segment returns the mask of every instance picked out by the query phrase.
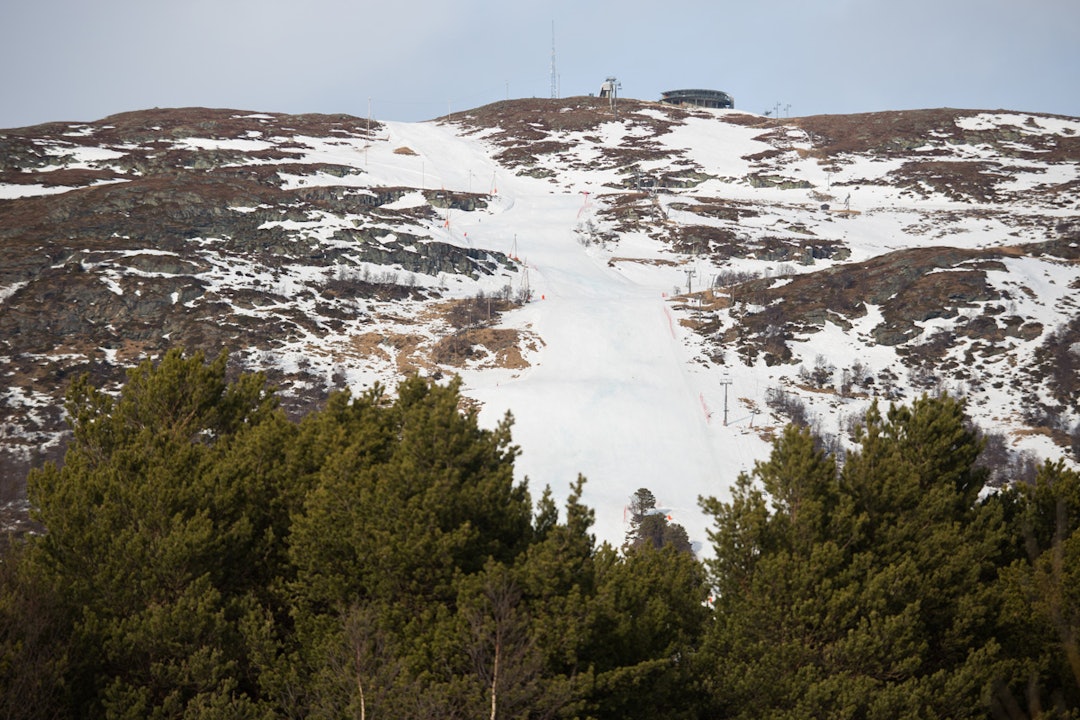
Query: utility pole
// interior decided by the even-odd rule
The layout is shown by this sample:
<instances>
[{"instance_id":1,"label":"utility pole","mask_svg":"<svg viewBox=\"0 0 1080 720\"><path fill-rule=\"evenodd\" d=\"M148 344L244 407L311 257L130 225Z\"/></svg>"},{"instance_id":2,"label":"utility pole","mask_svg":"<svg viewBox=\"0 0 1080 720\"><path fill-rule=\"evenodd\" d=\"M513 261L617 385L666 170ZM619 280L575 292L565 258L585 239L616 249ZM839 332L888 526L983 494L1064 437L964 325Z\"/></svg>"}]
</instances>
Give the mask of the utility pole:
<instances>
[{"instance_id":1,"label":"utility pole","mask_svg":"<svg viewBox=\"0 0 1080 720\"><path fill-rule=\"evenodd\" d=\"M723 422L724 426L728 426L728 388L732 383L732 382L729 376L724 376L720 383L724 388L724 413Z\"/></svg>"},{"instance_id":2,"label":"utility pole","mask_svg":"<svg viewBox=\"0 0 1080 720\"><path fill-rule=\"evenodd\" d=\"M695 270L691 268L686 270L687 278L687 294L692 294L692 278L695 274Z\"/></svg>"},{"instance_id":3,"label":"utility pole","mask_svg":"<svg viewBox=\"0 0 1080 720\"><path fill-rule=\"evenodd\" d=\"M368 113L366 135L366 141L364 146L365 166L368 166L368 150L371 145L371 129L372 107L372 100L370 96L368 99Z\"/></svg>"}]
</instances>

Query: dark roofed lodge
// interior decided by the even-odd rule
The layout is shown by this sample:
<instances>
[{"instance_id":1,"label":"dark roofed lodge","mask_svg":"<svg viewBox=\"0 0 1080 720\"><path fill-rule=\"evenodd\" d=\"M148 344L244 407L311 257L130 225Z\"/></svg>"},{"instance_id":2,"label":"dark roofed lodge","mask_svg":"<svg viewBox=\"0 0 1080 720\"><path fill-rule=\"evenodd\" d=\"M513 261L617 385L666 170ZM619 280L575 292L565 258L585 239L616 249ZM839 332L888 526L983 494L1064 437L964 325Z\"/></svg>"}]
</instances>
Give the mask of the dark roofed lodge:
<instances>
[{"instance_id":1,"label":"dark roofed lodge","mask_svg":"<svg viewBox=\"0 0 1080 720\"><path fill-rule=\"evenodd\" d=\"M678 105L686 104L709 108L719 108L734 109L734 99L726 93L721 91L704 89L683 89L679 90L666 91L661 94L661 102Z\"/></svg>"}]
</instances>

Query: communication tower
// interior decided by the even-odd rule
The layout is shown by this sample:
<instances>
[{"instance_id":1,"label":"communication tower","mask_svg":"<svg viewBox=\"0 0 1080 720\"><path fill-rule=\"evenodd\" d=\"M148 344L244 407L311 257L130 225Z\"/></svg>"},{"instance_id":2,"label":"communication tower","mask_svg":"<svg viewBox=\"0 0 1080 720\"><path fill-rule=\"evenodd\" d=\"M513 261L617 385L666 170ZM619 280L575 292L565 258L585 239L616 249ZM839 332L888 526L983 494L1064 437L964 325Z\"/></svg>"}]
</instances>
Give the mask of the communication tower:
<instances>
[{"instance_id":1,"label":"communication tower","mask_svg":"<svg viewBox=\"0 0 1080 720\"><path fill-rule=\"evenodd\" d=\"M551 58L550 81L550 91L552 100L558 98L558 86L556 64L555 39L555 25L553 20L552 23L552 41Z\"/></svg>"}]
</instances>

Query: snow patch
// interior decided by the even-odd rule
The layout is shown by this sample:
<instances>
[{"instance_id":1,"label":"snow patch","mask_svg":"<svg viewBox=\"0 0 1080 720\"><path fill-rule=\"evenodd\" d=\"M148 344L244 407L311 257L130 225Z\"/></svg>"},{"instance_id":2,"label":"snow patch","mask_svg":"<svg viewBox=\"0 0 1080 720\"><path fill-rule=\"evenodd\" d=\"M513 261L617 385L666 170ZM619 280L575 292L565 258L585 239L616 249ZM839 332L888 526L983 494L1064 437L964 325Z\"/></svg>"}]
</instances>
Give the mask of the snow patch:
<instances>
[{"instance_id":1,"label":"snow patch","mask_svg":"<svg viewBox=\"0 0 1080 720\"><path fill-rule=\"evenodd\" d=\"M11 285L4 287L0 287L0 303L1 303L13 295L19 290L29 284L28 280L23 282L17 282Z\"/></svg>"}]
</instances>

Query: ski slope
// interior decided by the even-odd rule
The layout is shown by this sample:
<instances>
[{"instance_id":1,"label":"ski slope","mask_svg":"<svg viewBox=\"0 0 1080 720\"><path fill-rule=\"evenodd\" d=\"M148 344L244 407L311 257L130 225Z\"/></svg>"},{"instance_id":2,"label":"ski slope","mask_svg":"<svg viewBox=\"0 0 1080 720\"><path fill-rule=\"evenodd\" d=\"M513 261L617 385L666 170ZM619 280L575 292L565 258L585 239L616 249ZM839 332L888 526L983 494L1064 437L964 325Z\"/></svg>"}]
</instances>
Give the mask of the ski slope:
<instances>
[{"instance_id":1,"label":"ski slope","mask_svg":"<svg viewBox=\"0 0 1080 720\"><path fill-rule=\"evenodd\" d=\"M481 423L492 428L509 411L515 419L513 438L522 451L515 467L536 498L549 485L560 505L580 472L587 478L583 501L595 511L597 539L620 545L626 534L625 507L631 495L642 486L652 491L671 520L684 526L700 554L709 554L708 522L698 507L699 496L726 498L736 477L770 452L767 437L785 422L766 406L769 390L797 391L800 370L823 358L841 371L859 362L872 373L892 371L902 385L906 371L894 347L875 343L872 331L883 320L876 306L846 329L828 322L818 332L790 339L797 362L770 366L760 359L749 365L730 354L722 366L704 355L702 337L679 324L688 314L671 296L685 289L690 269L696 273L695 287L707 286L720 270L747 270L763 275L808 272L835 264L835 259L818 259L808 267L749 257L722 259L688 257L659 242L664 227L714 222L688 210L702 197L747 204L754 209L740 215L736 230L750 240L793 232L843 244L855 262L903 248L948 245L975 249L1043 239L1040 222L1016 222L1024 216L1067 219L1074 214L1051 204L1015 203L974 214L972 204L936 194L907 195L887 180L905 161L850 154L828 172L813 155L811 135L793 126L766 137L760 129L723 121L724 111L689 118L659 135L641 120L664 114L650 107L585 132L551 133L562 151L538 153L530 175L499 164L498 127L473 128L453 123L385 123L372 140L302 138L311 151L305 159L363 168L349 179L297 177L295 183L415 188L425 192L444 190L486 197L487 205L472 212L440 210L426 226L401 229L457 246L502 252L521 261L517 271L468 279L451 277L440 291L460 298L529 284L533 301L502 316L499 323L538 338L536 350L525 349L527 369L468 366L462 372L464 394L479 403ZM709 178L692 191L666 187L653 196L653 235L605 226L605 204L618 197L631 157L618 155L644 143L665 149L661 159L640 161L641 169L663 171L688 158ZM1075 270L1059 261L1025 257L1000 280L1006 285L1021 276L1040 292L1008 293L1021 313L1053 329L1065 319ZM871 399L802 390L796 393L816 429L842 437L851 421L861 417ZM993 429L1018 424L1022 410L1002 384L981 386L968 410L982 427ZM1076 178L1076 166L1065 163L1023 172L1034 190ZM806 190L751 185L745 179L752 170L810 182ZM1013 439L1043 458L1061 455L1048 436L1021 432ZM821 191L837 186L834 202L859 209L842 221L821 210ZM395 379L384 370L352 368L346 373L354 386L376 379L393 386ZM606 246L579 242L585 223L613 232L618 241ZM989 356L983 366L1008 378L1016 372ZM399 207L423 206L429 199L417 191L400 200ZM1031 353L1041 340L1009 340L1015 352ZM971 388L958 381L943 389L968 397ZM723 311L717 315L725 329L739 320ZM992 119L1013 126L1023 118ZM1042 131L1026 121L1021 132ZM967 145L950 151L966 158ZM921 324L930 334L937 320Z\"/></svg>"},{"instance_id":2,"label":"ski slope","mask_svg":"<svg viewBox=\"0 0 1080 720\"><path fill-rule=\"evenodd\" d=\"M631 495L640 487L649 488L672 519L686 528L697 549L707 551L707 523L698 506L699 496L724 497L738 472L750 468L766 445L748 429L748 412L736 410L734 392L729 399L732 423L723 427L723 390L715 375L695 371L685 329L680 326L664 299L686 276L680 269L660 265L609 263L611 252L579 243L574 229L593 212L595 196L602 191L594 176L582 175L580 184L570 189L558 188L543 180L500 172L481 142L461 137L441 124L389 124L389 147L406 146L416 152L431 187L479 191L478 182L498 181L488 213L452 213L444 241L516 254L523 263L534 300L505 319L505 324L531 330L544 342L526 370L464 371L464 393L481 403L480 421L490 428L509 411L514 417L513 438L522 451L516 465L519 478L527 478L535 498L549 485L561 504L579 473L587 478L583 501L595 510L597 539L619 545L626 533L625 507ZM620 242L619 256L636 255L645 260L657 257L655 243ZM403 181L400 155L385 164ZM374 162L368 172L379 173Z\"/></svg>"}]
</instances>

